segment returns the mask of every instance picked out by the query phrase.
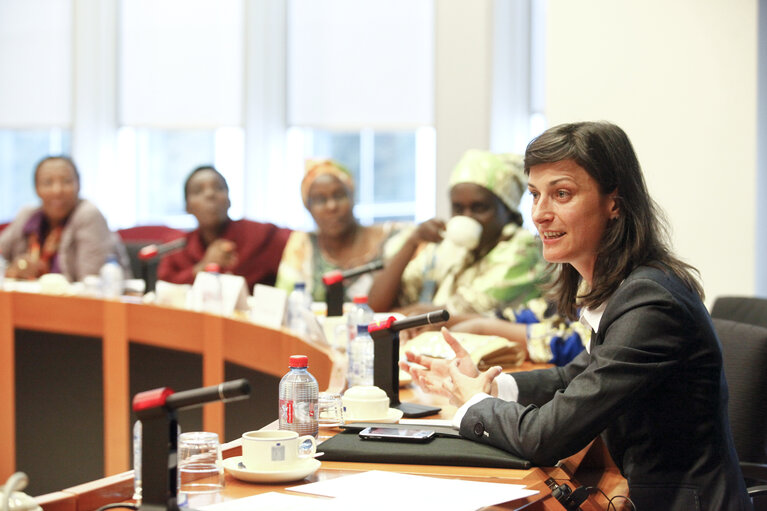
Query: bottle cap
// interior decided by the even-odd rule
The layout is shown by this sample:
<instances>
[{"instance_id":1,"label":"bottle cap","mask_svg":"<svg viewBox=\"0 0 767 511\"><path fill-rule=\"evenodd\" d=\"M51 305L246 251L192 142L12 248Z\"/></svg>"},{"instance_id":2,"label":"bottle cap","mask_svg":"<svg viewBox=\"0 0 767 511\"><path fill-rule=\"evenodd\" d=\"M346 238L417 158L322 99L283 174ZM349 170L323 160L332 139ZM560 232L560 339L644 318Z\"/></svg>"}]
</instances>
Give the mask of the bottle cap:
<instances>
[{"instance_id":1,"label":"bottle cap","mask_svg":"<svg viewBox=\"0 0 767 511\"><path fill-rule=\"evenodd\" d=\"M366 295L360 295L358 296L354 296L353 299L353 303L358 304L364 304L368 303L368 296Z\"/></svg>"},{"instance_id":2,"label":"bottle cap","mask_svg":"<svg viewBox=\"0 0 767 511\"><path fill-rule=\"evenodd\" d=\"M302 290L302 291L306 288L306 284L303 282L296 282L294 285L294 290Z\"/></svg>"},{"instance_id":3,"label":"bottle cap","mask_svg":"<svg viewBox=\"0 0 767 511\"><path fill-rule=\"evenodd\" d=\"M308 356L304 355L294 355L289 358L289 368L304 368L308 367Z\"/></svg>"},{"instance_id":4,"label":"bottle cap","mask_svg":"<svg viewBox=\"0 0 767 511\"><path fill-rule=\"evenodd\" d=\"M204 266L204 272L220 273L220 268L219 264L215 263L209 263Z\"/></svg>"}]
</instances>

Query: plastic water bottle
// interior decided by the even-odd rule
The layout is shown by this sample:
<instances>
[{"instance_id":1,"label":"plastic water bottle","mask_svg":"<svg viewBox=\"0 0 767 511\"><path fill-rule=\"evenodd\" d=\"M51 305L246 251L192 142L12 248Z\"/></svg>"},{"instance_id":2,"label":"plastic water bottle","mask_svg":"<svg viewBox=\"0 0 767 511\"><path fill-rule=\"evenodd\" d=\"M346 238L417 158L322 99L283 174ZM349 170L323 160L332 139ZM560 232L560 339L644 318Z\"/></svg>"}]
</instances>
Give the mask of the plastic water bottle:
<instances>
[{"instance_id":1,"label":"plastic water bottle","mask_svg":"<svg viewBox=\"0 0 767 511\"><path fill-rule=\"evenodd\" d=\"M223 294L220 276L220 266L216 263L210 263L205 266L204 270L206 274L201 281L200 298L201 311L213 314L223 314Z\"/></svg>"},{"instance_id":2,"label":"plastic water bottle","mask_svg":"<svg viewBox=\"0 0 767 511\"><path fill-rule=\"evenodd\" d=\"M138 419L134 424L133 429L133 455L134 477L134 490L133 499L137 501L140 505L142 498L142 423Z\"/></svg>"},{"instance_id":3,"label":"plastic water bottle","mask_svg":"<svg viewBox=\"0 0 767 511\"><path fill-rule=\"evenodd\" d=\"M279 429L295 431L300 435L312 435L316 438L319 432L318 421L318 383L314 376L308 372L308 357L304 355L292 355L289 360L290 371L282 378L279 384Z\"/></svg>"},{"instance_id":4,"label":"plastic water bottle","mask_svg":"<svg viewBox=\"0 0 767 511\"><path fill-rule=\"evenodd\" d=\"M367 326L374 321L374 311L368 306L368 298L365 294L361 296L355 296L353 299L353 305L348 314L347 319L347 323L349 332L348 336L348 340L346 348L348 353L350 352L352 340L357 336L358 328L357 330L358 325L363 325Z\"/></svg>"},{"instance_id":5,"label":"plastic water bottle","mask_svg":"<svg viewBox=\"0 0 767 511\"><path fill-rule=\"evenodd\" d=\"M287 316L286 320L288 328L292 330L296 335L304 339L308 337L308 327L306 323L306 316L307 312L311 312L311 298L306 291L305 283L301 282L296 282L293 290L288 297Z\"/></svg>"},{"instance_id":6,"label":"plastic water bottle","mask_svg":"<svg viewBox=\"0 0 767 511\"><path fill-rule=\"evenodd\" d=\"M125 284L125 278L123 269L115 256L109 256L107 260L100 270L101 283L103 296L107 298L116 298L123 295Z\"/></svg>"},{"instance_id":7,"label":"plastic water bottle","mask_svg":"<svg viewBox=\"0 0 767 511\"><path fill-rule=\"evenodd\" d=\"M367 329L367 324L357 326L357 333L355 337L351 342L348 354L348 386L351 387L357 385L372 386L374 383L374 342Z\"/></svg>"}]
</instances>

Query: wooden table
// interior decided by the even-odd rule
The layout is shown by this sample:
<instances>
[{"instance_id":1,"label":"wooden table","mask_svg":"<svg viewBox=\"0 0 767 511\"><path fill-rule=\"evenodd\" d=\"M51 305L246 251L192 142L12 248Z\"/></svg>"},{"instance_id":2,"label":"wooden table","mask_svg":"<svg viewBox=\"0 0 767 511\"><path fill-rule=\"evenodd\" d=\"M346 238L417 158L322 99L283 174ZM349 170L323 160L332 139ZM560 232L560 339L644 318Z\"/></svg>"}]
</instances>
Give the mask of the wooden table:
<instances>
[{"instance_id":1,"label":"wooden table","mask_svg":"<svg viewBox=\"0 0 767 511\"><path fill-rule=\"evenodd\" d=\"M204 386L214 385L224 381L224 362L235 361L241 365L279 378L286 372L289 355L300 353L308 355L312 373L319 381L321 388L326 388L343 368L334 363L332 350L300 340L287 330L266 328L247 321L185 310L121 301L0 291L0 401L2 408L0 415L0 484L16 470L16 406L34 406L28 403L16 403L15 372L15 340L17 329L92 337L100 341L102 355L100 372L103 376L103 389L97 389L103 396L103 475L119 474L129 469L131 437L130 427L129 346L135 343L202 355L202 382ZM202 421L205 430L216 432L224 439L224 409L221 403L204 406Z\"/></svg>"},{"instance_id":2,"label":"wooden table","mask_svg":"<svg viewBox=\"0 0 767 511\"><path fill-rule=\"evenodd\" d=\"M618 494L627 495L626 483L609 459L600 440L598 439L577 454L561 461L557 467L536 467L526 470L471 467L437 466L378 463L359 463L323 461L319 470L305 479L304 483L321 481L369 470L381 470L412 474L518 484L540 491L537 495L496 506L490 506L487 510L563 510L562 505L553 498L545 481L551 477L561 484L565 483L574 489L581 484L598 486L610 496ZM38 501L45 511L91 511L105 504L130 499L133 492L133 482L132 471L119 475L39 497ZM226 473L225 490L213 500L203 496L193 498L189 501L192 506L226 501L271 491L286 492L285 487L298 485L302 482L266 484L241 482ZM424 394L411 388L401 389L402 401L416 401L426 404L445 406L438 416L430 418L450 418L456 409L436 397ZM594 494L580 508L586 511L604 510L608 502L600 494ZM239 456L241 452L240 441L236 440L224 446L224 457ZM616 504L621 508L621 500Z\"/></svg>"}]
</instances>

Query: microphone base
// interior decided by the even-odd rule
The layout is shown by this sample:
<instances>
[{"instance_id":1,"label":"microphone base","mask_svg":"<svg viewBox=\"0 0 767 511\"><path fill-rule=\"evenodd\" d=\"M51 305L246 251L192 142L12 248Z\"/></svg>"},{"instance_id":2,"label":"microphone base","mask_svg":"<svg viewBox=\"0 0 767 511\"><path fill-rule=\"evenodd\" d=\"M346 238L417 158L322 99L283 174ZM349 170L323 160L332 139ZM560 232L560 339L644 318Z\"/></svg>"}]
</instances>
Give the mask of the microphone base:
<instances>
[{"instance_id":1,"label":"microphone base","mask_svg":"<svg viewBox=\"0 0 767 511\"><path fill-rule=\"evenodd\" d=\"M412 403L398 403L392 407L402 411L405 418L415 418L428 416L437 414L442 408L431 406Z\"/></svg>"}]
</instances>

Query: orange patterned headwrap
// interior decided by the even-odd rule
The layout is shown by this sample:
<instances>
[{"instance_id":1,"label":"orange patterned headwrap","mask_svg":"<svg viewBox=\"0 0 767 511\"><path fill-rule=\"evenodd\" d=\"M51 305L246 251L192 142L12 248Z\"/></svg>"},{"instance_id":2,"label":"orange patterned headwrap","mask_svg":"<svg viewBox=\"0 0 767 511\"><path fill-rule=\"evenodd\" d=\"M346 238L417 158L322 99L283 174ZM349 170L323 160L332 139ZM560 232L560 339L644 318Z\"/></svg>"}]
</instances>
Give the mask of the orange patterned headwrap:
<instances>
[{"instance_id":1,"label":"orange patterned headwrap","mask_svg":"<svg viewBox=\"0 0 767 511\"><path fill-rule=\"evenodd\" d=\"M318 177L328 174L338 178L349 190L350 196L353 197L354 193L354 182L350 172L342 165L330 159L307 159L305 163L305 174L301 184L301 194L304 205L308 208L309 191L313 183Z\"/></svg>"}]
</instances>

